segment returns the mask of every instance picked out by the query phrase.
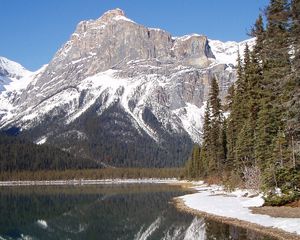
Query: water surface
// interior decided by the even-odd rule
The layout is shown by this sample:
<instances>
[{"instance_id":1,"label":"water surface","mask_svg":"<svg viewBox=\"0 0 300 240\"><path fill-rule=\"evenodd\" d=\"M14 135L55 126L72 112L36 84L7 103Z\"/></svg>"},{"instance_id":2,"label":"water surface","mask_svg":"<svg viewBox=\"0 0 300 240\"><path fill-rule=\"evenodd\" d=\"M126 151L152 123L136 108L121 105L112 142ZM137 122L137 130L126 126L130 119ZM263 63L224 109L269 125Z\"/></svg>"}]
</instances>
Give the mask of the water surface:
<instances>
[{"instance_id":1,"label":"water surface","mask_svg":"<svg viewBox=\"0 0 300 240\"><path fill-rule=\"evenodd\" d=\"M197 217L177 211L171 202L173 197L180 196L186 193L180 187L155 184L129 184L125 185L66 186L6 187L0 187L0 239L39 239L43 240L58 239L91 240L95 239L112 240L178 240L210 239L221 240L232 239L239 240L252 239L250 240L272 239L251 231Z\"/></svg>"}]
</instances>

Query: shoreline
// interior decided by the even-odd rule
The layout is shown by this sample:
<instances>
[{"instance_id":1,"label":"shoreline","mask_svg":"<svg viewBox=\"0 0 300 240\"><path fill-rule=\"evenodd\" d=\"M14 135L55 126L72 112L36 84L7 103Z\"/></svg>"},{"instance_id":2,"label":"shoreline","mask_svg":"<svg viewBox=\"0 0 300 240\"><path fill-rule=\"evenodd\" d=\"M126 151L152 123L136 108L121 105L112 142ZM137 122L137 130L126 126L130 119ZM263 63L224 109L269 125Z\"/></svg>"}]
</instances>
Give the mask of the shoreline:
<instances>
[{"instance_id":1,"label":"shoreline","mask_svg":"<svg viewBox=\"0 0 300 240\"><path fill-rule=\"evenodd\" d=\"M263 235L276 238L280 240L300 240L300 236L295 234L290 233L276 228L268 227L264 227L264 226L245 221L234 218L225 217L212 214L194 209L187 206L184 202L184 200L179 197L177 197L173 199L173 203L178 210L180 211L189 213L195 216L203 217L209 219L226 224L232 225L246 229L248 229L254 231Z\"/></svg>"},{"instance_id":2,"label":"shoreline","mask_svg":"<svg viewBox=\"0 0 300 240\"><path fill-rule=\"evenodd\" d=\"M195 216L202 217L216 221L222 223L236 226L244 229L248 229L263 235L275 238L281 240L300 240L300 235L286 231L273 227L268 227L236 218L222 216L192 208L187 205L181 195L180 197L173 198L172 204L177 208L177 210L191 214ZM193 183L183 183L180 187L194 191L190 194L199 193L194 187Z\"/></svg>"},{"instance_id":3,"label":"shoreline","mask_svg":"<svg viewBox=\"0 0 300 240\"><path fill-rule=\"evenodd\" d=\"M60 186L87 185L91 185L112 184L141 184L145 183L154 184L164 184L181 185L181 184L177 179L173 178L160 179L158 178L152 178L130 179L126 179L117 178L113 179L87 179L53 180L35 180L31 181L27 180L25 181L0 181L0 187L4 187L25 186Z\"/></svg>"}]
</instances>

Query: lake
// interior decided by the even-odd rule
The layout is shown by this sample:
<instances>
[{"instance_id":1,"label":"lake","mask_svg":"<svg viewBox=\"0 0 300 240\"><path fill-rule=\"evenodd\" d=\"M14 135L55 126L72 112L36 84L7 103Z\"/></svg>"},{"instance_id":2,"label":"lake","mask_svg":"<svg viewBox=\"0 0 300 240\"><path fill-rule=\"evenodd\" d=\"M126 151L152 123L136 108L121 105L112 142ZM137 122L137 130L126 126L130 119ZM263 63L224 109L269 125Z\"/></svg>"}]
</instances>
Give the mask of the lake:
<instances>
[{"instance_id":1,"label":"lake","mask_svg":"<svg viewBox=\"0 0 300 240\"><path fill-rule=\"evenodd\" d=\"M46 240L55 239L122 240L175 240L179 239L192 240L212 239L219 240L232 239L241 240L250 239L248 240L273 239L248 230L216 222L177 211L171 202L174 197L188 193L180 187L163 184L107 184L105 185L73 186L46 186L0 187L0 239L37 239Z\"/></svg>"}]
</instances>

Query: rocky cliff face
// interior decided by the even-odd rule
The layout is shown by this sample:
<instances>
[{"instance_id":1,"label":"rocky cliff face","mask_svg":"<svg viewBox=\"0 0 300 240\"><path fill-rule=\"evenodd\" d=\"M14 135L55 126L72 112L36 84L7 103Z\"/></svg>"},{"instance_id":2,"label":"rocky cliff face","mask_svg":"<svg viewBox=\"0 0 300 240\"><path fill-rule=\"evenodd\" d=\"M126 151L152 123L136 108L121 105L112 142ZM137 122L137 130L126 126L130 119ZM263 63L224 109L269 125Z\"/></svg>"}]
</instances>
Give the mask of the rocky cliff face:
<instances>
[{"instance_id":1,"label":"rocky cliff face","mask_svg":"<svg viewBox=\"0 0 300 240\"><path fill-rule=\"evenodd\" d=\"M235 70L233 64L229 65L216 59L206 36L192 35L175 38L165 31L142 26L127 18L122 10L116 9L106 12L100 19L80 22L69 40L56 54L51 62L35 76L26 89L9 101L9 106L0 117L0 125L4 128L15 126L20 127L23 134L40 143L48 142L79 155L96 159L109 165L134 166L179 166L186 158L193 142L201 142L201 132L203 111L212 77L216 77L220 85L221 97L225 97L228 87L235 81ZM215 44L213 48L221 49ZM5 98L3 93L0 98Z\"/></svg>"}]
</instances>

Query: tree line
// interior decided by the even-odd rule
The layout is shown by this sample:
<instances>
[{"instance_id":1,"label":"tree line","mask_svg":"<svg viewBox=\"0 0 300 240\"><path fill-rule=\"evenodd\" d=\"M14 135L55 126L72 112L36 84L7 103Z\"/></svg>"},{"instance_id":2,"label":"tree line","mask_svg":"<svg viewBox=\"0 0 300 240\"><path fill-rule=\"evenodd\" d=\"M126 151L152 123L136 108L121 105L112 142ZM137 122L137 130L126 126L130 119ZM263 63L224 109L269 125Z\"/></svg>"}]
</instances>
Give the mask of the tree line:
<instances>
[{"instance_id":1,"label":"tree line","mask_svg":"<svg viewBox=\"0 0 300 240\"><path fill-rule=\"evenodd\" d=\"M238 54L237 65L237 79L234 85L229 88L226 103L222 106L219 96L219 88L216 78L212 79L210 92L204 117L203 140L201 146L195 145L185 168L185 175L190 178L204 177L212 174L219 175L225 172L229 173L227 181L239 179L249 188L262 188L266 190L280 188L286 195L286 201L300 197L300 184L300 42L300 0L271 0L263 14L259 15L251 31L251 36L256 37L256 43L251 51L246 44L243 61ZM276 196L270 193L270 198L277 202Z\"/></svg>"},{"instance_id":2,"label":"tree line","mask_svg":"<svg viewBox=\"0 0 300 240\"><path fill-rule=\"evenodd\" d=\"M0 177L0 181L17 181L30 180L28 181L37 180L43 180L47 181L54 180L60 180L83 179L88 179L92 180L103 179L130 179L153 178L177 178L177 179L182 177L183 169L181 168L103 168L99 169L93 168L94 169L88 168L90 169L76 169L54 170L39 170L33 171L27 170L8 172L9 171L1 172Z\"/></svg>"}]
</instances>

